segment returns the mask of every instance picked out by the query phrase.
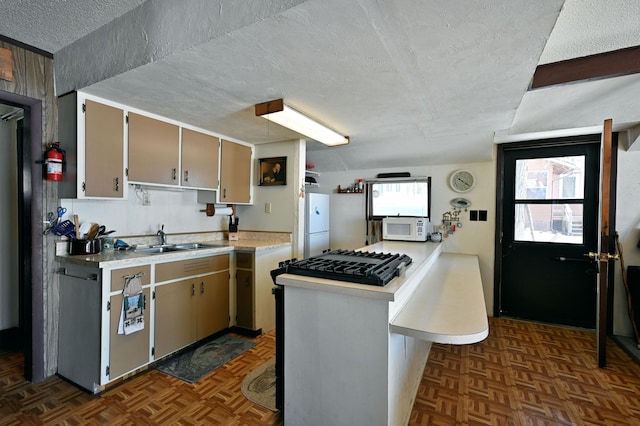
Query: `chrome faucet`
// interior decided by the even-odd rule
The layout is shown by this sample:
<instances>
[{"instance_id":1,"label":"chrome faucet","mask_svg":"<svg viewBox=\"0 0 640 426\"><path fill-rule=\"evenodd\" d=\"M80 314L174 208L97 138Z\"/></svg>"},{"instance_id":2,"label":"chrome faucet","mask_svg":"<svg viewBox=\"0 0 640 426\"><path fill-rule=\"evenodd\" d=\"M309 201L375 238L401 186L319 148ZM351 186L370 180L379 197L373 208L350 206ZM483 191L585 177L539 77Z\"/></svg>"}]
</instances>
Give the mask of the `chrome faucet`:
<instances>
[{"instance_id":1,"label":"chrome faucet","mask_svg":"<svg viewBox=\"0 0 640 426\"><path fill-rule=\"evenodd\" d=\"M166 235L164 231L164 224L162 224L161 227L161 229L157 231L157 235L160 236L162 246L163 245L167 245L167 239Z\"/></svg>"}]
</instances>

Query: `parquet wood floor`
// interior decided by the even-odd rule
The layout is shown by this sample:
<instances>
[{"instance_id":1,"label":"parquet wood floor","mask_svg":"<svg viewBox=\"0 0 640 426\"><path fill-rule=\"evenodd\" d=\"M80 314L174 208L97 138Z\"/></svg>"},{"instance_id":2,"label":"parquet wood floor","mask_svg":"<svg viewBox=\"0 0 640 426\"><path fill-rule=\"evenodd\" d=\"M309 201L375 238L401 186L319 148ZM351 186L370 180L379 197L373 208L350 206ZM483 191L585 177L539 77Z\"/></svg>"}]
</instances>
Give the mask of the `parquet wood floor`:
<instances>
[{"instance_id":1,"label":"parquet wood floor","mask_svg":"<svg viewBox=\"0 0 640 426\"><path fill-rule=\"evenodd\" d=\"M410 419L410 425L640 425L640 367L613 343L608 343L608 365L606 369L597 369L595 335L591 332L499 318L490 318L490 336L484 341L473 345L457 346L433 344ZM154 370L140 374L94 397L55 376L39 384L31 384L22 379L23 361L20 354L0 356L0 425L282 425L280 416L245 399L239 390L244 375L274 355L275 337L272 333L254 339L257 345L193 385Z\"/></svg>"},{"instance_id":2,"label":"parquet wood floor","mask_svg":"<svg viewBox=\"0 0 640 426\"><path fill-rule=\"evenodd\" d=\"M211 373L193 385L155 370L148 370L96 396L90 395L58 377L53 377L40 384L30 384L23 379L23 361L21 353L0 357L0 425L230 425L281 425L280 415L247 400L240 391L241 384L246 374L273 356L275 352L275 334L272 333L252 339L258 344L246 352Z\"/></svg>"},{"instance_id":3,"label":"parquet wood floor","mask_svg":"<svg viewBox=\"0 0 640 426\"><path fill-rule=\"evenodd\" d=\"M423 375L409 425L640 425L640 366L612 341L607 342L607 368L597 369L595 333L589 331L558 327L503 318L490 318L490 336L478 344L459 346L434 344Z\"/></svg>"}]
</instances>

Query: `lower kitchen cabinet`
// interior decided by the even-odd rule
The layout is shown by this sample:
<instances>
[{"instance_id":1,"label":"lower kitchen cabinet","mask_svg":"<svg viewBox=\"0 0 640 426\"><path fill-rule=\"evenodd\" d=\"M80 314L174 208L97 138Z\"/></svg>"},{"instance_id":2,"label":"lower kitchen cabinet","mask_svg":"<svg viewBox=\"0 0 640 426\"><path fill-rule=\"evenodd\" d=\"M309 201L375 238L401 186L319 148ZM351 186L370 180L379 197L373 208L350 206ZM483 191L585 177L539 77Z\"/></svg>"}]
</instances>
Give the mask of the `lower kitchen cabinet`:
<instances>
[{"instance_id":1,"label":"lower kitchen cabinet","mask_svg":"<svg viewBox=\"0 0 640 426\"><path fill-rule=\"evenodd\" d=\"M123 298L122 293L126 277L135 274L140 276L143 292L148 302L150 293L150 265L142 265L134 267L109 271L70 264L64 267L60 282L60 309L58 363L58 374L94 393L98 392L110 380L148 364L151 360L150 347L150 318L148 304L144 311L145 325L142 330L128 335L118 333Z\"/></svg>"},{"instance_id":2,"label":"lower kitchen cabinet","mask_svg":"<svg viewBox=\"0 0 640 426\"><path fill-rule=\"evenodd\" d=\"M254 299L253 270L238 269L236 271L236 323L238 327L249 329L254 329L254 313L253 309L254 303Z\"/></svg>"},{"instance_id":3,"label":"lower kitchen cabinet","mask_svg":"<svg viewBox=\"0 0 640 426\"><path fill-rule=\"evenodd\" d=\"M193 307L194 282L190 280L185 280L169 284L157 286L155 290L155 357L160 358L196 341L195 324L195 311Z\"/></svg>"},{"instance_id":4,"label":"lower kitchen cabinet","mask_svg":"<svg viewBox=\"0 0 640 426\"><path fill-rule=\"evenodd\" d=\"M229 254L171 262L156 265L155 310L155 360L175 351L224 329L229 326ZM160 281L169 281L177 278L181 280L159 285Z\"/></svg>"},{"instance_id":5,"label":"lower kitchen cabinet","mask_svg":"<svg viewBox=\"0 0 640 426\"><path fill-rule=\"evenodd\" d=\"M202 277L199 286L200 293L196 299L196 338L199 340L225 329L229 326L229 275L228 271L224 271Z\"/></svg>"},{"instance_id":6,"label":"lower kitchen cabinet","mask_svg":"<svg viewBox=\"0 0 640 426\"><path fill-rule=\"evenodd\" d=\"M123 294L110 296L110 324L109 329L110 333L109 350L109 376L114 378L136 369L148 363L150 359L150 318L147 300L150 301L150 288L144 288L143 293L147 307L144 310L144 317L145 327L141 330L128 335L118 334L119 324L122 310Z\"/></svg>"},{"instance_id":7,"label":"lower kitchen cabinet","mask_svg":"<svg viewBox=\"0 0 640 426\"><path fill-rule=\"evenodd\" d=\"M58 364L58 374L92 393L99 393L112 381L135 371L164 356L229 327L229 253L168 262L143 264L122 268L98 268L63 262L59 294L60 298ZM118 333L123 310L123 290L128 277L134 276L140 277L144 299L144 327L140 330L126 335Z\"/></svg>"},{"instance_id":8,"label":"lower kitchen cabinet","mask_svg":"<svg viewBox=\"0 0 640 426\"><path fill-rule=\"evenodd\" d=\"M256 251L235 251L236 274L235 278L236 302L236 326L264 334L275 328L275 301L271 290L274 285L271 278L270 271L277 268L279 262L291 259L291 246L286 246Z\"/></svg>"}]
</instances>

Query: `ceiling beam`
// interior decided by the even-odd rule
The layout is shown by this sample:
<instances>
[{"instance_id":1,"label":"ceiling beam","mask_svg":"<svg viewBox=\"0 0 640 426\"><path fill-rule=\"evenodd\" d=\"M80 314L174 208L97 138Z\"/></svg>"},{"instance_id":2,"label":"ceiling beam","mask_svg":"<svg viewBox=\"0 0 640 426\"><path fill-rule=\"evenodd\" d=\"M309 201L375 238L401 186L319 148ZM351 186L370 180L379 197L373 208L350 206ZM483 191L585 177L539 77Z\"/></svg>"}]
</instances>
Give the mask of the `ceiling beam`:
<instances>
[{"instance_id":1,"label":"ceiling beam","mask_svg":"<svg viewBox=\"0 0 640 426\"><path fill-rule=\"evenodd\" d=\"M540 65L536 68L530 90L538 89L544 87L593 79L609 78L637 73L640 73L640 45L628 48L552 63Z\"/></svg>"},{"instance_id":2,"label":"ceiling beam","mask_svg":"<svg viewBox=\"0 0 640 426\"><path fill-rule=\"evenodd\" d=\"M627 146L627 151L636 151L640 150L640 125L637 125L628 129L626 133L627 141L626 140Z\"/></svg>"}]
</instances>

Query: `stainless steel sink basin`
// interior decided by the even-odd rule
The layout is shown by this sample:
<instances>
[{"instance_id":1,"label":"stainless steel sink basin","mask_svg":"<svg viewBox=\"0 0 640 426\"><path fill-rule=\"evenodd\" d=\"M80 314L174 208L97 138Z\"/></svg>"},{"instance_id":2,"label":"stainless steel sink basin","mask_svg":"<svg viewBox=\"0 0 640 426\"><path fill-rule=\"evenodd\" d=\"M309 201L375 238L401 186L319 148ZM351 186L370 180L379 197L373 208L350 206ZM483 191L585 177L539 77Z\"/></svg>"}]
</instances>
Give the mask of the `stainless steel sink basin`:
<instances>
[{"instance_id":1,"label":"stainless steel sink basin","mask_svg":"<svg viewBox=\"0 0 640 426\"><path fill-rule=\"evenodd\" d=\"M204 249L211 248L222 247L225 245L219 244L197 243L187 243L183 244L179 244L175 245L176 248L182 250L191 250Z\"/></svg>"},{"instance_id":2,"label":"stainless steel sink basin","mask_svg":"<svg viewBox=\"0 0 640 426\"><path fill-rule=\"evenodd\" d=\"M135 248L134 252L144 254L158 254L186 250L173 246L156 246L154 247Z\"/></svg>"},{"instance_id":3,"label":"stainless steel sink basin","mask_svg":"<svg viewBox=\"0 0 640 426\"><path fill-rule=\"evenodd\" d=\"M187 243L183 244L156 245L147 247L142 247L134 249L134 253L147 254L159 254L171 252L193 250L210 248L223 247L223 244L192 243Z\"/></svg>"}]
</instances>

